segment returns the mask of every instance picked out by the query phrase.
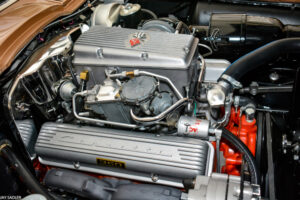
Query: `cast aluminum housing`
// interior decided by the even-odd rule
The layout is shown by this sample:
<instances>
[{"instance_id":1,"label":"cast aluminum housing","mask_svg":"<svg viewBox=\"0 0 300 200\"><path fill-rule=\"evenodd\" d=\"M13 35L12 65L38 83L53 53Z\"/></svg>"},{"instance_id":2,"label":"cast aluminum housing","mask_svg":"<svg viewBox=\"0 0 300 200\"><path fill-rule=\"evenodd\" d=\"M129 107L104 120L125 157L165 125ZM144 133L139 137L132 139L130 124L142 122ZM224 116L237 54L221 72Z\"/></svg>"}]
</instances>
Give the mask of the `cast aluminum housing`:
<instances>
[{"instance_id":1,"label":"cast aluminum housing","mask_svg":"<svg viewBox=\"0 0 300 200\"><path fill-rule=\"evenodd\" d=\"M89 70L97 83L102 83L106 77L104 72L107 67L118 67L122 71L130 71L136 69L147 71L165 76L169 78L183 94L184 86L190 86L191 82L197 78L197 72L199 64L197 59L198 55L197 47L198 43L198 39L191 35L169 33L165 32L131 29L115 27L93 26L88 31L83 33L75 43L73 49L75 54L73 62L78 74L83 70ZM138 43L132 43L133 39L138 39Z\"/></svg>"},{"instance_id":2,"label":"cast aluminum housing","mask_svg":"<svg viewBox=\"0 0 300 200\"><path fill-rule=\"evenodd\" d=\"M210 175L212 171L213 159L214 151L212 145L208 142L197 139L171 136L157 135L130 131L84 126L66 124L47 122L42 126L35 149L41 163L52 166L68 168L124 178L162 184L178 187L183 187L182 183L183 179L190 178L194 178L198 175Z\"/></svg>"}]
</instances>

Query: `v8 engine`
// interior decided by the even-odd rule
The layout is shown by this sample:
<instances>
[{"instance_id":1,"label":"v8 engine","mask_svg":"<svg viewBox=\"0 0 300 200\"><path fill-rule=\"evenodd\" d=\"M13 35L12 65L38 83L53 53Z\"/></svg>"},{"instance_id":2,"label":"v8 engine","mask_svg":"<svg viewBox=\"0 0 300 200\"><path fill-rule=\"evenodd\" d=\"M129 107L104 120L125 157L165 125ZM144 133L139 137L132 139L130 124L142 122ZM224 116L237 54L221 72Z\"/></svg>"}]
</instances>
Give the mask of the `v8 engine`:
<instances>
[{"instance_id":1,"label":"v8 engine","mask_svg":"<svg viewBox=\"0 0 300 200\"><path fill-rule=\"evenodd\" d=\"M284 132L282 119L292 119L296 114L287 117L284 109L271 109L275 105L283 105L276 100L286 97L281 93L291 93L292 89L291 84L297 84L286 74L297 72L293 69L283 70L281 66L296 64L297 57L280 57L283 48L293 53L298 47L299 39L288 38L275 41L249 53L233 62L235 57L248 48L255 47L256 41L268 40L264 35L272 33L279 35L279 26L275 19L235 14L212 14L209 25L192 25L192 18L184 19L180 16L156 14L138 4L126 3L100 3L96 1L88 1L75 18L64 18L50 26L58 27L63 23L62 30L50 32L44 31L29 48L36 45L40 48L30 49L31 56L24 55L27 59L7 89L7 110L16 127L15 135L22 141L26 155L46 187L53 193L77 198L113 200L167 200L261 199L260 189L266 193L270 172L265 167L272 164L272 138L271 130L275 124L281 127L280 131ZM287 152L297 153L299 149L295 143L289 142L289 137L283 135L281 144ZM0 144L0 150L10 146L7 142ZM271 113L281 113L282 116L271 118ZM256 26L265 28L256 30ZM269 122L278 120L278 124Z\"/></svg>"},{"instance_id":2,"label":"v8 engine","mask_svg":"<svg viewBox=\"0 0 300 200\"><path fill-rule=\"evenodd\" d=\"M38 136L31 135L35 125L32 120L26 121L20 120L30 114L30 110L24 110L27 104L20 104L20 110L15 110L18 126L26 136L38 137L30 152L33 159L37 155L39 164L78 170L88 172L182 188L185 186L185 181L192 180L198 176L210 176L214 167L215 149L226 148L222 151L235 151L220 139L223 130L218 127L230 124L235 127L235 122L230 121L232 106L248 119L243 126L255 128L255 104L248 98L224 96L226 84L220 85L216 82L230 62L220 59L204 59L199 52L199 40L192 35L153 30L133 29L95 25L84 31L78 28L57 37L40 58L35 62L30 62L16 81L11 93L11 99L18 99L18 94L24 90L43 116L50 121L42 124ZM217 155L217 170L238 175L242 159L239 153L234 158L224 153L224 159L235 160L237 164L230 165L222 166L219 152ZM224 101L224 110L219 112L217 106ZM246 142L254 138L246 131ZM49 175L48 179L51 183L57 179ZM251 198L254 194L254 190L250 189ZM253 155L248 151L248 160ZM245 182L245 187L251 188L249 184ZM26 128L29 122L31 128ZM253 141L250 145L253 151ZM224 115L220 119L217 115ZM73 39L79 33L78 38ZM255 181L256 177L250 177ZM249 166L253 171L253 166Z\"/></svg>"},{"instance_id":3,"label":"v8 engine","mask_svg":"<svg viewBox=\"0 0 300 200\"><path fill-rule=\"evenodd\" d=\"M214 150L211 143L197 139L176 137L176 135L188 135L208 139L210 123L207 119L197 120L191 117L181 115L185 110L185 105L190 103L191 111L194 107L188 98L195 94L200 68L200 61L197 49L198 39L190 35L110 27L95 26L81 35L74 44L73 51L74 55L73 63L77 76L74 84L67 79L61 85L58 90L67 108L72 108L72 113L82 127L74 125L66 126L58 124L44 124L35 147L37 153L42 164L52 165L100 173L127 178L132 177L136 180L161 183L172 186L183 187L182 180L201 175L208 175L212 172ZM93 125L130 129L134 132L89 127ZM148 132L157 133L152 137L140 132ZM76 82L80 82L80 86L76 89ZM193 146L192 150L187 147ZM68 99L62 97L73 97Z\"/></svg>"}]
</instances>

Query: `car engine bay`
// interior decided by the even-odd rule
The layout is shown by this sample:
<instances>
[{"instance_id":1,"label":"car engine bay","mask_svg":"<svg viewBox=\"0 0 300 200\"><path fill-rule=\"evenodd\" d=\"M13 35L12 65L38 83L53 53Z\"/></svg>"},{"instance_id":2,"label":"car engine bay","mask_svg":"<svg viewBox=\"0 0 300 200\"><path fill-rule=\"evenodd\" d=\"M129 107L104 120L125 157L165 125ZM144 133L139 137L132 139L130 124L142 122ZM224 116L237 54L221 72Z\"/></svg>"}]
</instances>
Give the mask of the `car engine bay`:
<instances>
[{"instance_id":1,"label":"car engine bay","mask_svg":"<svg viewBox=\"0 0 300 200\"><path fill-rule=\"evenodd\" d=\"M300 22L286 23L280 17L228 11L212 11L204 23L204 1L198 3L158 1L151 2L143 1L110 2L88 1L74 16L62 18L50 24L32 42L34 47L12 82L6 85L5 112L15 128L14 134L22 141L39 183L47 189L35 192L54 199L159 200L270 199L298 199L291 191L298 191L299 185L299 104L300 70L299 66L300 34ZM281 185L288 184L289 180L294 187L280 190Z\"/></svg>"}]
</instances>

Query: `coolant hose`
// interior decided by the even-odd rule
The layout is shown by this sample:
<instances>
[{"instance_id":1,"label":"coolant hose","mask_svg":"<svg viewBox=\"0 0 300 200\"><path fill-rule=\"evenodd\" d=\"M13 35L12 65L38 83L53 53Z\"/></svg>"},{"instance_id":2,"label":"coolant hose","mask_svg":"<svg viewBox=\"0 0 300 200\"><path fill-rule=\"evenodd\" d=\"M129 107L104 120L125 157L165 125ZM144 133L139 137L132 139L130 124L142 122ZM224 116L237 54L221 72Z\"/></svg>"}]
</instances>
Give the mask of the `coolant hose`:
<instances>
[{"instance_id":1,"label":"coolant hose","mask_svg":"<svg viewBox=\"0 0 300 200\"><path fill-rule=\"evenodd\" d=\"M236 80L239 81L244 75L253 70L264 64L277 58L281 55L285 53L291 53L296 51L300 51L300 38L289 38L285 39L282 39L274 41L263 46L243 56L231 64L226 70L223 74L223 75L227 75Z\"/></svg>"},{"instance_id":2,"label":"coolant hose","mask_svg":"<svg viewBox=\"0 0 300 200\"><path fill-rule=\"evenodd\" d=\"M254 157L248 148L242 141L229 131L227 129L223 128L222 129L222 137L229 141L229 142L237 148L240 152L244 154L244 157L248 164L251 176L251 183L254 184L259 184L258 170L256 164Z\"/></svg>"},{"instance_id":3,"label":"coolant hose","mask_svg":"<svg viewBox=\"0 0 300 200\"><path fill-rule=\"evenodd\" d=\"M0 148L0 154L9 164L17 173L21 180L29 190L33 193L40 194L44 196L47 200L51 200L55 198L49 195L48 191L42 186L29 170L26 166L17 156L12 149L8 144L2 144Z\"/></svg>"}]
</instances>

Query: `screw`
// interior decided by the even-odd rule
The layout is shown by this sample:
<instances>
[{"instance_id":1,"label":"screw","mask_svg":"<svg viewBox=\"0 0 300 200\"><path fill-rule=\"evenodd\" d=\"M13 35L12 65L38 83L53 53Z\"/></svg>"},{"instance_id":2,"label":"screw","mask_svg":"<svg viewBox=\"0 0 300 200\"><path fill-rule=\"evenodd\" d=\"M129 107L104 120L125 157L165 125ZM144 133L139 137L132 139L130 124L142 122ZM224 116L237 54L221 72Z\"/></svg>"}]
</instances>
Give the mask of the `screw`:
<instances>
[{"instance_id":1,"label":"screw","mask_svg":"<svg viewBox=\"0 0 300 200\"><path fill-rule=\"evenodd\" d=\"M153 174L152 173L151 178L153 182L157 182L159 180L159 176L155 174Z\"/></svg>"},{"instance_id":2,"label":"screw","mask_svg":"<svg viewBox=\"0 0 300 200\"><path fill-rule=\"evenodd\" d=\"M184 50L186 54L189 53L189 48L187 47L185 47Z\"/></svg>"},{"instance_id":3,"label":"screw","mask_svg":"<svg viewBox=\"0 0 300 200\"><path fill-rule=\"evenodd\" d=\"M80 163L78 161L73 163L75 169L79 169L80 167Z\"/></svg>"},{"instance_id":4,"label":"screw","mask_svg":"<svg viewBox=\"0 0 300 200\"><path fill-rule=\"evenodd\" d=\"M97 54L99 58L103 58L103 50L104 49L100 48L98 49L97 50Z\"/></svg>"},{"instance_id":5,"label":"screw","mask_svg":"<svg viewBox=\"0 0 300 200\"><path fill-rule=\"evenodd\" d=\"M275 72L273 74L272 72L269 76L270 80L273 81L277 81L279 79L279 75Z\"/></svg>"},{"instance_id":6,"label":"screw","mask_svg":"<svg viewBox=\"0 0 300 200\"><path fill-rule=\"evenodd\" d=\"M142 53L141 54L141 58L144 60L148 59L148 53L144 52Z\"/></svg>"}]
</instances>

